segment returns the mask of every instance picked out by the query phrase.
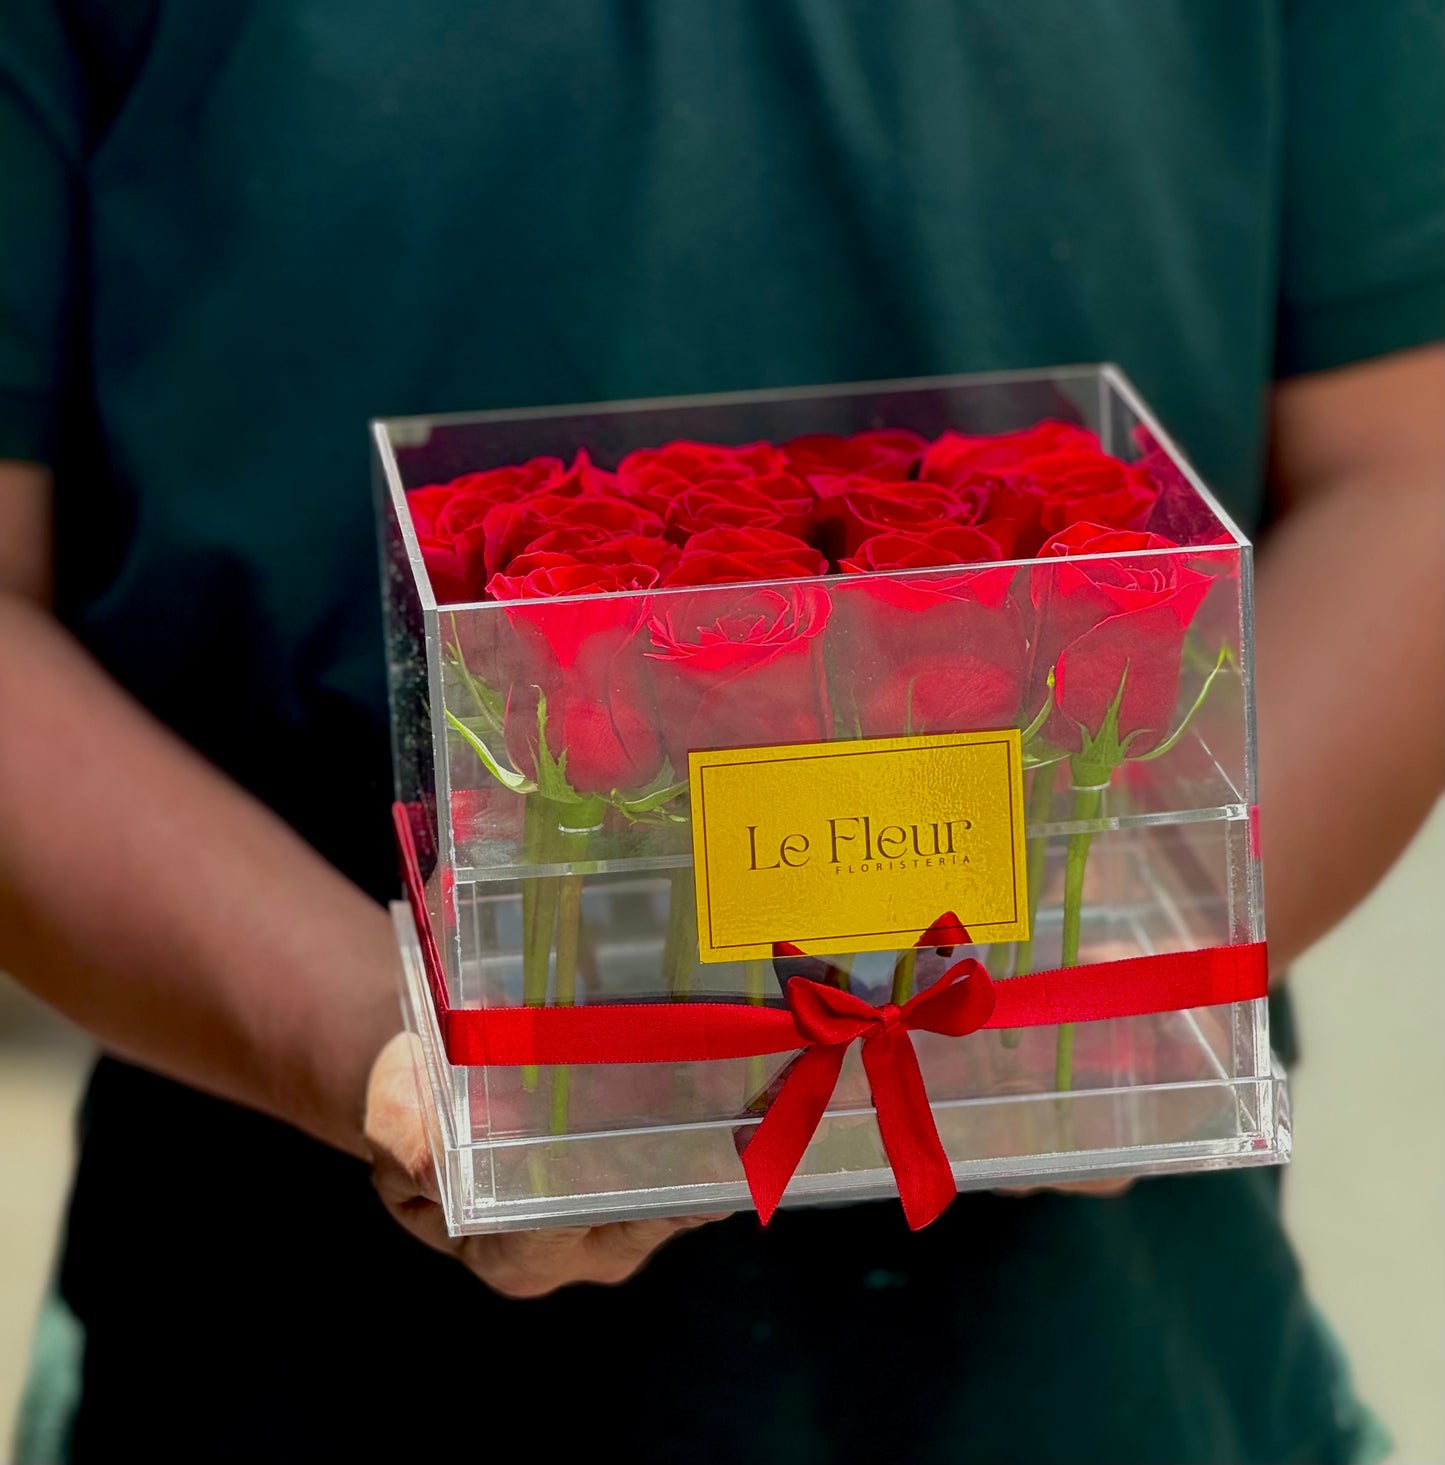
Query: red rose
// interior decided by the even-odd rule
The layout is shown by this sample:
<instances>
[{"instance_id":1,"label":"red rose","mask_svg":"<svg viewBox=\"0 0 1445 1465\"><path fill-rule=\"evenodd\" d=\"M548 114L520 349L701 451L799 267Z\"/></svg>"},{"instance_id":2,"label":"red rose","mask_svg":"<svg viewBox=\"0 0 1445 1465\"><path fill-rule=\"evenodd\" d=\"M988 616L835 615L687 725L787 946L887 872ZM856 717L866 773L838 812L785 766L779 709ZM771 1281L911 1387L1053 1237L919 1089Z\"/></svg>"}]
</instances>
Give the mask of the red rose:
<instances>
[{"instance_id":1,"label":"red rose","mask_svg":"<svg viewBox=\"0 0 1445 1465\"><path fill-rule=\"evenodd\" d=\"M693 535L717 528L773 528L800 538L809 530L814 499L811 490L799 479L789 474L772 474L737 480L715 479L685 488L668 506L665 521L669 535L680 544Z\"/></svg>"},{"instance_id":2,"label":"red rose","mask_svg":"<svg viewBox=\"0 0 1445 1465\"><path fill-rule=\"evenodd\" d=\"M594 465L586 448L578 448L572 463L560 477L546 486L548 492L573 496L590 495L617 496L617 475Z\"/></svg>"},{"instance_id":3,"label":"red rose","mask_svg":"<svg viewBox=\"0 0 1445 1465\"><path fill-rule=\"evenodd\" d=\"M980 518L1016 525L1014 554L1033 554L1045 538L1076 522L1088 521L1128 529L1143 529L1158 496L1158 487L1145 467L1126 464L1102 451L1096 435L1088 429L1060 422L1045 422L1027 431L994 437L972 437L946 432L929 448L920 470L921 477L960 491L971 490L985 495L987 506Z\"/></svg>"},{"instance_id":4,"label":"red rose","mask_svg":"<svg viewBox=\"0 0 1445 1465\"><path fill-rule=\"evenodd\" d=\"M407 491L407 500L417 532L431 534L439 527L445 532L466 528L483 517L487 509L498 503L522 498L558 483L568 472L560 459L546 455L521 464L462 475L446 484L425 486Z\"/></svg>"},{"instance_id":5,"label":"red rose","mask_svg":"<svg viewBox=\"0 0 1445 1465\"><path fill-rule=\"evenodd\" d=\"M907 429L883 429L862 432L846 437L822 434L797 438L783 444L782 450L796 474L863 475L879 481L901 481L910 477L926 446L925 438Z\"/></svg>"},{"instance_id":6,"label":"red rose","mask_svg":"<svg viewBox=\"0 0 1445 1465\"><path fill-rule=\"evenodd\" d=\"M616 474L619 495L641 504L664 516L668 505L689 487L716 481L740 481L763 475L785 472L788 466L782 453L771 444L762 442L738 446L730 446L679 440L657 448L637 450L623 457Z\"/></svg>"},{"instance_id":7,"label":"red rose","mask_svg":"<svg viewBox=\"0 0 1445 1465\"><path fill-rule=\"evenodd\" d=\"M586 562L569 553L534 551L517 557L507 571L493 576L487 586L487 594L497 601L509 601L654 589L659 579L657 567L631 562L608 563L604 560Z\"/></svg>"},{"instance_id":8,"label":"red rose","mask_svg":"<svg viewBox=\"0 0 1445 1465\"><path fill-rule=\"evenodd\" d=\"M824 678L820 637L830 614L830 598L821 585L702 591L689 595L660 597L650 628L654 650L650 655L665 744L675 769L685 769L688 750L774 742L817 742L831 738L831 720Z\"/></svg>"},{"instance_id":9,"label":"red rose","mask_svg":"<svg viewBox=\"0 0 1445 1465\"><path fill-rule=\"evenodd\" d=\"M506 567L505 574L510 577L525 576L535 555L565 555L578 564L647 567L657 571L658 583L677 564L679 549L665 539L641 534L624 534L599 538L595 530L563 526L541 535Z\"/></svg>"},{"instance_id":10,"label":"red rose","mask_svg":"<svg viewBox=\"0 0 1445 1465\"><path fill-rule=\"evenodd\" d=\"M1097 435L1085 427L1054 420L1046 420L1022 431L1002 434L971 436L948 430L926 448L920 467L920 478L952 486L978 473L998 474L1016 468L1037 458L1066 451L1101 452L1101 446Z\"/></svg>"},{"instance_id":11,"label":"red rose","mask_svg":"<svg viewBox=\"0 0 1445 1465\"><path fill-rule=\"evenodd\" d=\"M1033 460L1025 471L1043 490L1039 519L1044 535L1054 535L1078 523L1104 524L1120 530L1143 530L1158 497L1158 486L1148 471L1138 465L1126 464L1103 453L1063 453Z\"/></svg>"},{"instance_id":12,"label":"red rose","mask_svg":"<svg viewBox=\"0 0 1445 1465\"><path fill-rule=\"evenodd\" d=\"M571 497L546 492L518 502L497 504L484 519L486 567L491 575L507 568L511 561L544 534L561 529L577 529L592 532L595 537L613 537L627 533L659 537L664 533L661 518L641 505L602 495Z\"/></svg>"},{"instance_id":13,"label":"red rose","mask_svg":"<svg viewBox=\"0 0 1445 1465\"><path fill-rule=\"evenodd\" d=\"M1031 576L1031 596L1038 622L1033 681L1041 701L1048 669L1055 670L1054 706L1045 735L1056 746L1078 754L1084 747L1084 734L1096 738L1122 685L1116 736L1132 756L1146 752L1171 733L1178 696L1182 651L1186 635L1212 580L1187 566L1182 555L1140 552L1179 549L1174 542L1157 535L1079 523L1054 536L1043 548ZM1112 556L1075 560L1073 556Z\"/></svg>"},{"instance_id":14,"label":"red rose","mask_svg":"<svg viewBox=\"0 0 1445 1465\"><path fill-rule=\"evenodd\" d=\"M679 562L661 583L667 586L704 585L756 580L770 580L827 574L828 563L822 554L797 538L772 528L716 529L694 535L683 548Z\"/></svg>"},{"instance_id":15,"label":"red rose","mask_svg":"<svg viewBox=\"0 0 1445 1465\"><path fill-rule=\"evenodd\" d=\"M819 498L814 515L816 539L834 561L853 554L864 540L878 533L937 528L952 523L967 523L976 518L984 503L967 502L950 488L915 482L889 482L858 475L817 474L808 480Z\"/></svg>"},{"instance_id":16,"label":"red rose","mask_svg":"<svg viewBox=\"0 0 1445 1465\"><path fill-rule=\"evenodd\" d=\"M456 491L451 483L426 486L406 491L406 500L412 524L419 538L433 535L436 516L450 503Z\"/></svg>"},{"instance_id":17,"label":"red rose","mask_svg":"<svg viewBox=\"0 0 1445 1465\"><path fill-rule=\"evenodd\" d=\"M660 476L664 473L685 485L719 478L742 478L787 471L785 455L771 443L762 442L733 446L678 440L660 447L637 450L625 456L618 466L617 477L624 487L644 474Z\"/></svg>"},{"instance_id":18,"label":"red rose","mask_svg":"<svg viewBox=\"0 0 1445 1465\"><path fill-rule=\"evenodd\" d=\"M654 567L579 564L565 556L538 554L523 577L495 576L488 588L497 598L531 603L507 607L513 642L504 658L509 682L503 728L508 751L518 770L536 777L539 697L547 698L546 744L573 788L585 795L634 790L648 784L661 769L662 754L639 630L647 610L646 598L622 593L652 587L658 575ZM552 601L555 596L584 596L593 598Z\"/></svg>"},{"instance_id":19,"label":"red rose","mask_svg":"<svg viewBox=\"0 0 1445 1465\"><path fill-rule=\"evenodd\" d=\"M1016 572L1012 566L991 566L958 574L904 573L922 564L939 565L950 547L959 554L990 558L991 539L972 528L949 527L915 535L883 535L866 542L858 558L843 565L851 571L865 560L871 572L835 591L835 664L848 689L839 715L852 718L857 735L872 737L1017 726L1027 673L1027 650L1022 618L1009 590Z\"/></svg>"},{"instance_id":20,"label":"red rose","mask_svg":"<svg viewBox=\"0 0 1445 1465\"><path fill-rule=\"evenodd\" d=\"M840 561L839 568L849 574L994 561L1003 558L997 540L984 529L972 526L944 525L909 531L894 531L873 536L861 543L853 556Z\"/></svg>"},{"instance_id":21,"label":"red rose","mask_svg":"<svg viewBox=\"0 0 1445 1465\"><path fill-rule=\"evenodd\" d=\"M464 603L482 598L478 588L484 574L483 544L479 530L475 536L456 536L449 538L419 536L418 543L434 597L439 605Z\"/></svg>"},{"instance_id":22,"label":"red rose","mask_svg":"<svg viewBox=\"0 0 1445 1465\"><path fill-rule=\"evenodd\" d=\"M509 502L561 481L566 471L560 458L540 457L521 465L463 475L446 484L430 485L407 491L407 503L437 603L452 603L479 600L486 575L483 519L499 503Z\"/></svg>"}]
</instances>

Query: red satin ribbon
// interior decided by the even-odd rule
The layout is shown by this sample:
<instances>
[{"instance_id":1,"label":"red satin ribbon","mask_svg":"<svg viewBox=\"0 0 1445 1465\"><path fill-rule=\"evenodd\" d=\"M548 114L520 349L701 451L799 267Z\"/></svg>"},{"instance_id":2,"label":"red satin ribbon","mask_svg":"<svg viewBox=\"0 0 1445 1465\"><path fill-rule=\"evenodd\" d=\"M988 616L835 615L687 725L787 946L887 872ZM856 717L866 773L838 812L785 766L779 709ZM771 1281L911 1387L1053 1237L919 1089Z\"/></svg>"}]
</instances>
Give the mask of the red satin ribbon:
<instances>
[{"instance_id":1,"label":"red satin ribbon","mask_svg":"<svg viewBox=\"0 0 1445 1465\"><path fill-rule=\"evenodd\" d=\"M974 1032L987 1023L995 1007L995 989L981 963L967 959L950 968L936 983L901 1006L891 1002L877 1008L850 993L794 976L786 985L787 1004L805 1047L742 1153L742 1162L761 1220L769 1221L824 1114L839 1077L847 1047L858 1038L885 1151L896 1178L908 1223L915 1230L937 1218L956 1193L951 1167L939 1138L909 1031L926 1030L955 1037Z\"/></svg>"},{"instance_id":2,"label":"red satin ribbon","mask_svg":"<svg viewBox=\"0 0 1445 1465\"><path fill-rule=\"evenodd\" d=\"M939 1138L909 1033L920 1029L960 1037L984 1028L1014 1028L1142 1015L1257 999L1267 994L1268 968L1264 942L1160 954L1033 973L995 983L977 960L961 960L906 1004L875 1007L855 995L805 978L792 976L784 986L785 1008L700 999L685 1003L619 1002L577 1007L451 1008L424 896L411 823L403 804L393 810L407 889L418 929L446 1054L453 1065L521 1066L602 1063L684 1062L748 1057L803 1050L741 1154L749 1187L763 1221L772 1216L825 1111L850 1044L859 1039L882 1137L910 1226L917 1230L937 1217L956 1193L952 1170Z\"/></svg>"}]
</instances>

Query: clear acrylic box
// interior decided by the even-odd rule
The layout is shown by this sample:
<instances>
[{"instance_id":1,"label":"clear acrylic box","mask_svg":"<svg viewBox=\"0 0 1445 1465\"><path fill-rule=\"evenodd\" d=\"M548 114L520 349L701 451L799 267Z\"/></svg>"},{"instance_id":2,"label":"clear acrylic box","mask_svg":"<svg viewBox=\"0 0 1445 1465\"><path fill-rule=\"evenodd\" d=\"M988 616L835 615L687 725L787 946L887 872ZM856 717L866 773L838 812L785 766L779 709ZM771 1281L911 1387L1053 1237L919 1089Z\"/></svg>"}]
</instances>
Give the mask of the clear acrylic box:
<instances>
[{"instance_id":1,"label":"clear acrylic box","mask_svg":"<svg viewBox=\"0 0 1445 1465\"><path fill-rule=\"evenodd\" d=\"M907 957L910 990L921 990L960 954L980 958L1001 988L1016 973L1264 941L1255 811L1250 549L1114 366L1085 368L378 422L375 426L397 798L418 848L428 931L405 903L394 906L406 1022L418 1039L418 1076L450 1230L470 1233L749 1208L739 1148L791 1061L788 1053L700 1062L484 1067L449 1062L432 983L454 1010L650 1001L779 1004L779 967L763 959L699 962L685 763L688 750L1022 727L1033 739L1024 800L1033 939ZM1087 425L1116 457L1148 463L1159 490L1146 527L1178 548L661 590L545 601L436 604L405 491L545 455L612 466L629 452L681 439L736 444L888 428L985 434L1022 430L1045 418ZM938 1132L959 1189L1282 1162L1290 1145L1285 1079L1270 1054L1265 1001L1258 999L1072 1024L912 1037ZM896 1194L856 1043L783 1204L838 1202ZM765 673L701 694L660 651L752 617L772 617L787 648ZM621 748L599 774L579 759L574 785L596 800L561 806L521 786L546 781L538 747L597 716L600 705ZM1122 634L1089 609L1089 584L1101 578L1192 587L1177 637L1146 616ZM629 649L596 667L537 668L537 637L555 648L558 618L604 615ZM1062 709L1095 726L1121 677L1114 724L1133 756L1097 781ZM887 1002L902 964L893 950L826 953L854 993ZM567 676L596 684L573 698ZM607 784L625 766L631 788Z\"/></svg>"}]
</instances>

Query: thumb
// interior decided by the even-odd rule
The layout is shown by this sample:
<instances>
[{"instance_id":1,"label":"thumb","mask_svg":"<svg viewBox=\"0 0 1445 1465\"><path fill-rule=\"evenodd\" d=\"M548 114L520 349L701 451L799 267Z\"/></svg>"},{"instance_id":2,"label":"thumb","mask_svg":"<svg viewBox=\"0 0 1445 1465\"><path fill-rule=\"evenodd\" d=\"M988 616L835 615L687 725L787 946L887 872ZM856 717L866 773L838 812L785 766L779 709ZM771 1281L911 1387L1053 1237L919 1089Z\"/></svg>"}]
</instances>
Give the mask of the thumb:
<instances>
[{"instance_id":1,"label":"thumb","mask_svg":"<svg viewBox=\"0 0 1445 1465\"><path fill-rule=\"evenodd\" d=\"M439 1204L440 1194L421 1105L433 1102L418 1078L423 1060L420 1042L414 1035L406 1032L396 1034L382 1049L372 1067L367 1086L364 1133L371 1154L375 1184L385 1201L396 1206L423 1199Z\"/></svg>"}]
</instances>

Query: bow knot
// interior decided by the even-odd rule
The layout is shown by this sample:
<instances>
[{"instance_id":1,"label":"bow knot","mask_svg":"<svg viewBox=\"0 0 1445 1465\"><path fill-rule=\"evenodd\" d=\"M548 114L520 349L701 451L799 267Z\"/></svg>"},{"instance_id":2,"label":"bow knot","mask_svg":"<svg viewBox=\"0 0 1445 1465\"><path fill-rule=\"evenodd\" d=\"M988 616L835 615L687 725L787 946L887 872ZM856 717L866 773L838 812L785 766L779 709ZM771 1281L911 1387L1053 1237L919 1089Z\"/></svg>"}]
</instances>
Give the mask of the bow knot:
<instances>
[{"instance_id":1,"label":"bow knot","mask_svg":"<svg viewBox=\"0 0 1445 1465\"><path fill-rule=\"evenodd\" d=\"M996 997L988 973L979 961L967 959L949 968L934 984L901 1005L891 1001L875 1007L852 993L795 975L785 983L785 997L797 1031L808 1045L792 1066L758 1127L743 1149L743 1164L762 1220L769 1220L822 1118L837 1082L847 1048L861 1037L863 1060L887 1157L896 1177L908 1222L915 1230L937 1218L956 1192L951 1167L938 1135L909 1031L917 1029L958 1037L982 1028L992 1015Z\"/></svg>"}]
</instances>

